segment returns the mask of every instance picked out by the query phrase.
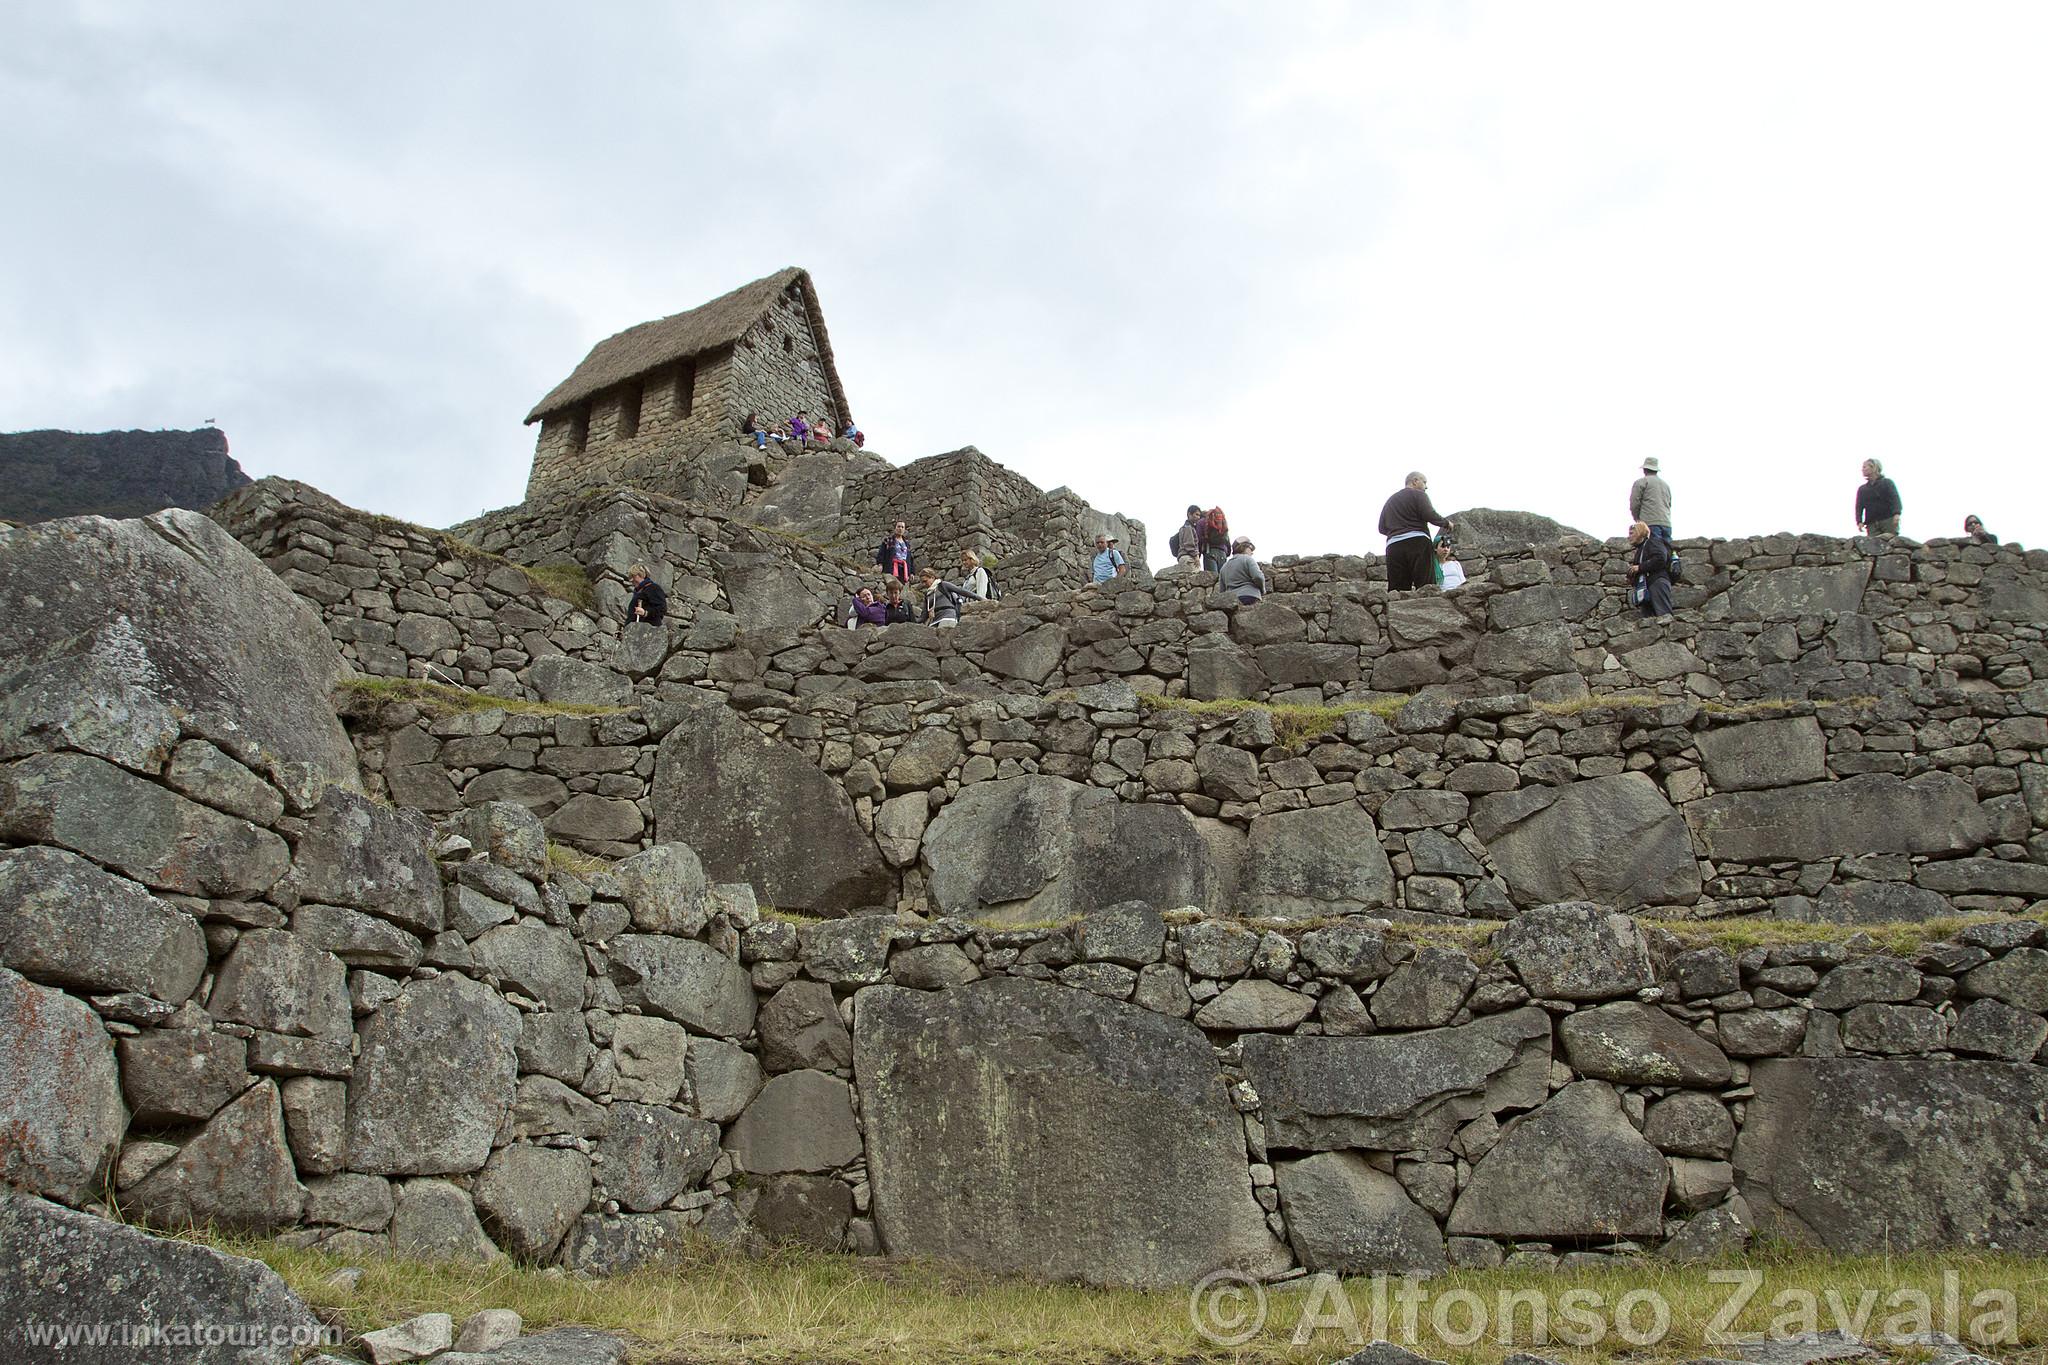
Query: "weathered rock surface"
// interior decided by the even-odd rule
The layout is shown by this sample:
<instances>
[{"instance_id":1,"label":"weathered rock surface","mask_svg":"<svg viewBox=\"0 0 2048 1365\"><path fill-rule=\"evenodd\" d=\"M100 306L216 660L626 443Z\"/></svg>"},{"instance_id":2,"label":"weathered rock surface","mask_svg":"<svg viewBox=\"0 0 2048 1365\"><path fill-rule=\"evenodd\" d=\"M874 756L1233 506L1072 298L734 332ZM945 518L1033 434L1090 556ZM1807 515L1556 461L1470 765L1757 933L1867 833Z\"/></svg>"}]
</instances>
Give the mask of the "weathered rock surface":
<instances>
[{"instance_id":1,"label":"weathered rock surface","mask_svg":"<svg viewBox=\"0 0 2048 1365\"><path fill-rule=\"evenodd\" d=\"M1711 783L1722 792L1786 786L1822 780L1826 777L1826 741L1818 721L1811 716L1751 722L1704 731L1695 738Z\"/></svg>"},{"instance_id":2,"label":"weathered rock surface","mask_svg":"<svg viewBox=\"0 0 2048 1365\"><path fill-rule=\"evenodd\" d=\"M1651 779L1642 773L1625 773L1553 787L1534 787L1482 797L1472 808L1471 822L1520 906L1579 900L1622 906L1693 903L1701 893L1701 881L1686 823Z\"/></svg>"},{"instance_id":3,"label":"weathered rock surface","mask_svg":"<svg viewBox=\"0 0 2048 1365\"><path fill-rule=\"evenodd\" d=\"M1367 1164L1364 1158L1353 1152L1327 1152L1277 1165L1275 1172L1291 1241L1300 1264L1308 1270L1347 1275L1436 1273L1446 1268L1444 1243L1435 1221L1411 1200L1399 1181Z\"/></svg>"},{"instance_id":4,"label":"weathered rock surface","mask_svg":"<svg viewBox=\"0 0 2048 1365\"><path fill-rule=\"evenodd\" d=\"M1800 1058L1757 1062L1752 1069L1753 1098L1733 1156L1740 1190L1755 1211L1758 1229L1848 1253L1973 1245L2035 1255L2048 1247L2048 1134L2038 1117L2048 1110L2048 1068L1994 1062Z\"/></svg>"},{"instance_id":5,"label":"weathered rock surface","mask_svg":"<svg viewBox=\"0 0 2048 1365\"><path fill-rule=\"evenodd\" d=\"M1708 1087L1728 1084L1731 1076L1730 1062L1718 1047L1664 1011L1637 1002L1619 1001L1566 1015L1558 1024L1558 1037L1570 1066L1581 1075L1620 1083Z\"/></svg>"},{"instance_id":6,"label":"weathered rock surface","mask_svg":"<svg viewBox=\"0 0 2048 1365\"><path fill-rule=\"evenodd\" d=\"M1394 875L1371 817L1355 803L1347 803L1259 816L1249 824L1247 862L1239 894L1243 914L1284 918L1340 914L1386 908L1394 903Z\"/></svg>"},{"instance_id":7,"label":"weathered rock surface","mask_svg":"<svg viewBox=\"0 0 2048 1365\"><path fill-rule=\"evenodd\" d=\"M1491 1151L1478 1161L1446 1224L1449 1234L1530 1238L1660 1236L1667 1175L1665 1159L1643 1139L1622 1111L1619 1094L1603 1081L1578 1081L1564 1087L1534 1111L1511 1124Z\"/></svg>"},{"instance_id":8,"label":"weathered rock surface","mask_svg":"<svg viewBox=\"0 0 2048 1365\"><path fill-rule=\"evenodd\" d=\"M59 1358L85 1365L135 1365L139 1362L185 1365L287 1365L296 1348L321 1342L322 1323L269 1267L194 1243L157 1237L136 1228L61 1207L0 1185L0 1358L22 1361L50 1358L47 1345L29 1345L22 1332L30 1324L88 1323L107 1320L111 1295L118 1295L121 1321L190 1330L194 1324L231 1324L252 1329L259 1345L212 1344L186 1339L160 1349L138 1347L117 1339L105 1345L75 1344Z\"/></svg>"},{"instance_id":9,"label":"weathered rock surface","mask_svg":"<svg viewBox=\"0 0 2048 1365\"><path fill-rule=\"evenodd\" d=\"M171 1159L124 1193L122 1206L155 1225L171 1229L210 1224L234 1231L265 1232L294 1223L304 1208L305 1192L297 1181L276 1084L266 1077L220 1111Z\"/></svg>"},{"instance_id":10,"label":"weathered rock surface","mask_svg":"<svg viewBox=\"0 0 2048 1365\"><path fill-rule=\"evenodd\" d=\"M381 805L353 792L332 789L323 796L296 849L289 887L300 899L360 908L417 932L433 934L445 926L440 876L427 850L429 830L425 821L415 812Z\"/></svg>"},{"instance_id":11,"label":"weathered rock surface","mask_svg":"<svg viewBox=\"0 0 2048 1365\"><path fill-rule=\"evenodd\" d=\"M693 1030L728 1038L743 1038L753 1027L757 1007L750 979L738 962L703 943L662 935L620 935L611 945L610 974L625 1002L680 1023Z\"/></svg>"},{"instance_id":12,"label":"weathered rock surface","mask_svg":"<svg viewBox=\"0 0 2048 1365\"><path fill-rule=\"evenodd\" d=\"M1242 1132L1205 1039L1192 1025L1088 993L1023 979L990 979L938 994L882 986L864 993L855 1038L877 1229L891 1253L943 1256L1006 1272L1145 1286L1180 1284L1225 1264L1268 1274L1287 1262L1252 1197Z\"/></svg>"},{"instance_id":13,"label":"weathered rock surface","mask_svg":"<svg viewBox=\"0 0 2048 1365\"><path fill-rule=\"evenodd\" d=\"M1481 1114L1537 1105L1548 1091L1551 1028L1541 1009L1525 1008L1483 1018L1461 1026L1405 1034L1363 1037L1248 1035L1242 1042L1245 1070L1262 1100L1270 1144L1310 1152L1355 1148L1398 1151L1443 1146L1460 1124Z\"/></svg>"},{"instance_id":14,"label":"weathered rock surface","mask_svg":"<svg viewBox=\"0 0 2048 1365\"><path fill-rule=\"evenodd\" d=\"M718 1159L719 1135L717 1125L661 1107L624 1103L613 1105L609 1130L598 1145L599 1174L606 1196L632 1212L653 1212L696 1184Z\"/></svg>"},{"instance_id":15,"label":"weathered rock surface","mask_svg":"<svg viewBox=\"0 0 2048 1365\"><path fill-rule=\"evenodd\" d=\"M359 785L355 754L329 702L342 663L316 611L213 521L190 511L169 511L131 522L77 519L0 532L0 601L33 604L0 621L0 757L68 747L146 772L161 768L181 733L206 739L310 805L326 784Z\"/></svg>"},{"instance_id":16,"label":"weathered rock surface","mask_svg":"<svg viewBox=\"0 0 2048 1365\"><path fill-rule=\"evenodd\" d=\"M893 894L894 880L872 839L860 828L843 787L793 749L764 736L727 707L698 709L690 724L674 729L660 746L651 789L658 837L684 840L698 853L711 882L748 882L764 904L825 914L887 901Z\"/></svg>"},{"instance_id":17,"label":"weathered rock surface","mask_svg":"<svg viewBox=\"0 0 2048 1365\"><path fill-rule=\"evenodd\" d=\"M0 1180L64 1202L79 1204L91 1196L110 1167L127 1123L113 1045L99 1018L83 1002L0 968ZM5 1277L0 1275L0 1300L6 1295Z\"/></svg>"},{"instance_id":18,"label":"weathered rock surface","mask_svg":"<svg viewBox=\"0 0 2048 1365\"><path fill-rule=\"evenodd\" d=\"M923 839L931 895L942 912L1014 920L1054 919L1086 914L1137 898L1158 905L1207 904L1212 879L1206 849L1192 818L1178 806L1120 802L1112 792L1056 777L1034 774L968 786L933 819Z\"/></svg>"},{"instance_id":19,"label":"weathered rock surface","mask_svg":"<svg viewBox=\"0 0 2048 1365\"><path fill-rule=\"evenodd\" d=\"M474 1196L476 1208L501 1245L515 1256L541 1263L548 1261L590 1201L593 1186L591 1161L583 1152L516 1142L494 1153L475 1183Z\"/></svg>"},{"instance_id":20,"label":"weathered rock surface","mask_svg":"<svg viewBox=\"0 0 2048 1365\"><path fill-rule=\"evenodd\" d=\"M442 1174L480 1169L491 1152L493 1138L513 1104L519 1022L518 1012L487 987L454 973L408 984L398 997L360 1023L360 1049L348 1090L349 1160L354 1170L384 1174ZM425 1094L435 1097L432 1105L418 1102Z\"/></svg>"},{"instance_id":21,"label":"weathered rock surface","mask_svg":"<svg viewBox=\"0 0 2048 1365\"><path fill-rule=\"evenodd\" d=\"M861 1153L861 1133L853 1113L852 1090L845 1080L814 1070L800 1070L772 1077L728 1132L725 1142L742 1169L759 1174L823 1172L841 1168Z\"/></svg>"},{"instance_id":22,"label":"weathered rock surface","mask_svg":"<svg viewBox=\"0 0 2048 1365\"><path fill-rule=\"evenodd\" d=\"M1531 993L1539 998L1578 1001L1610 999L1631 994L1655 983L1656 975L1644 934L1632 918L1584 902L1543 906L1517 917L1497 932L1492 943L1500 958L1511 966Z\"/></svg>"},{"instance_id":23,"label":"weathered rock surface","mask_svg":"<svg viewBox=\"0 0 2048 1365\"><path fill-rule=\"evenodd\" d=\"M1807 861L1875 854L1932 854L1969 852L1983 844L1991 825L1969 783L1949 773L1930 773L1908 780L1881 773L1865 773L1836 782L1820 782L1772 790L1732 793L1689 803L1684 817L1708 857L1740 862Z\"/></svg>"},{"instance_id":24,"label":"weathered rock surface","mask_svg":"<svg viewBox=\"0 0 2048 1365\"><path fill-rule=\"evenodd\" d=\"M46 983L92 993L137 992L176 1006L189 997L208 963L205 936L193 917L123 878L113 876L76 855L49 847L16 849L0 857L0 963Z\"/></svg>"}]
</instances>

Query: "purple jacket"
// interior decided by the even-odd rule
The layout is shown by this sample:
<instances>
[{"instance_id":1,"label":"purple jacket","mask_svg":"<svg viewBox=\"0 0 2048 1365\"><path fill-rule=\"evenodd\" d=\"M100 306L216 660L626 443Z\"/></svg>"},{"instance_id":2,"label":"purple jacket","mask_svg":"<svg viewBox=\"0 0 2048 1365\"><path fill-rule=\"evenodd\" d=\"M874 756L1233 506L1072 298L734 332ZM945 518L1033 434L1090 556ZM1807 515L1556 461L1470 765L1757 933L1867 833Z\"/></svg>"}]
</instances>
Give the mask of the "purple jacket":
<instances>
[{"instance_id":1,"label":"purple jacket","mask_svg":"<svg viewBox=\"0 0 2048 1365\"><path fill-rule=\"evenodd\" d=\"M809 436L809 424L800 417L792 417L790 424L791 436L801 441Z\"/></svg>"},{"instance_id":2,"label":"purple jacket","mask_svg":"<svg viewBox=\"0 0 2048 1365\"><path fill-rule=\"evenodd\" d=\"M878 601L864 604L857 601L854 605L854 614L862 623L880 626L888 624L888 608L885 602Z\"/></svg>"}]
</instances>

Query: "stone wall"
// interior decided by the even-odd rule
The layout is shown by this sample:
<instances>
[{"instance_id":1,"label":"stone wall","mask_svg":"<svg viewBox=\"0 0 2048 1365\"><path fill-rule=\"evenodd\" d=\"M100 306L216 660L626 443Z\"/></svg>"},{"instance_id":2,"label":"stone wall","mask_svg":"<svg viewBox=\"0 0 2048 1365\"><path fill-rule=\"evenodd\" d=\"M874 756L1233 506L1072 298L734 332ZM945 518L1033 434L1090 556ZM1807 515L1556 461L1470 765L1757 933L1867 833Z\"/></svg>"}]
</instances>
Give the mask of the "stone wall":
<instances>
[{"instance_id":1,"label":"stone wall","mask_svg":"<svg viewBox=\"0 0 2048 1365\"><path fill-rule=\"evenodd\" d=\"M725 433L737 432L744 416L751 410L771 425L787 421L799 411L808 411L811 420L836 436L847 419L832 399L821 347L799 287L793 284L732 350L730 381L722 396Z\"/></svg>"},{"instance_id":2,"label":"stone wall","mask_svg":"<svg viewBox=\"0 0 2048 1365\"><path fill-rule=\"evenodd\" d=\"M825 1249L939 1256L1010 1272L1144 1286L1187 1282L1214 1268L1428 1273L1453 1265L1584 1263L1645 1251L1684 1260L1738 1250L1759 1230L1848 1251L1977 1245L2048 1250L2048 1156L2036 1115L2048 1098L2048 958L2039 921L1982 922L1902 959L1842 942L1694 949L1589 904L1537 907L1498 931L1487 952L1400 936L1368 916L1287 932L1122 904L1063 928L1007 930L876 916L800 924L762 914L745 886L713 885L688 847L664 844L602 871L552 867L541 824L516 804L481 804L438 826L332 788L315 807L269 818L288 863L242 861L210 897L161 872L108 872L130 832L0 852L0 1008L27 1074L0 1088L0 1161L10 1182L73 1205L117 1194L124 1215L170 1229L198 1221L332 1249L486 1261L504 1256L609 1274L683 1250L685 1236L791 1238Z\"/></svg>"},{"instance_id":3,"label":"stone wall","mask_svg":"<svg viewBox=\"0 0 2048 1365\"><path fill-rule=\"evenodd\" d=\"M971 447L866 474L846 487L838 536L849 547L874 547L890 532L897 520L905 521L922 558L950 573L964 548L995 556L997 578L1011 592L1080 586L1089 579L1097 533L1119 536L1123 552L1134 566L1145 563L1144 523L1095 511L1065 488L1046 493Z\"/></svg>"}]
</instances>

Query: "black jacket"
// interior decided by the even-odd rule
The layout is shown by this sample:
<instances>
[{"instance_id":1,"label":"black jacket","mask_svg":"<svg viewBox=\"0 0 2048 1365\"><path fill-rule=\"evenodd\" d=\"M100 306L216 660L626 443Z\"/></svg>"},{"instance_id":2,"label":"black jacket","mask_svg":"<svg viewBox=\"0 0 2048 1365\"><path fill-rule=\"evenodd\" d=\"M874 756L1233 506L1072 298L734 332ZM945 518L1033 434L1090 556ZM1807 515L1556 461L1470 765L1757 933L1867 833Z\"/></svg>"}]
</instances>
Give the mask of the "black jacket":
<instances>
[{"instance_id":1,"label":"black jacket","mask_svg":"<svg viewBox=\"0 0 2048 1365\"><path fill-rule=\"evenodd\" d=\"M1870 523L1901 515L1902 501L1895 484L1889 476L1881 475L1873 480L1867 480L1858 488L1855 503L1857 526L1868 526Z\"/></svg>"},{"instance_id":2,"label":"black jacket","mask_svg":"<svg viewBox=\"0 0 2048 1365\"><path fill-rule=\"evenodd\" d=\"M874 562L886 572L892 572L895 537L890 536L884 538L878 547ZM914 548L909 546L906 538L907 574L914 578L917 570Z\"/></svg>"},{"instance_id":3,"label":"black jacket","mask_svg":"<svg viewBox=\"0 0 2048 1365\"><path fill-rule=\"evenodd\" d=\"M1638 569L1638 578L1643 581L1669 577L1671 564L1671 545L1653 531L1635 551L1634 562Z\"/></svg>"},{"instance_id":4,"label":"black jacket","mask_svg":"<svg viewBox=\"0 0 2048 1365\"><path fill-rule=\"evenodd\" d=\"M626 619L628 623L643 619L647 624L660 625L665 620L666 608L666 594L664 589L650 578L645 580L634 590L626 608ZM645 605L646 613L645 618L635 617L635 607Z\"/></svg>"},{"instance_id":5,"label":"black jacket","mask_svg":"<svg viewBox=\"0 0 2048 1365\"><path fill-rule=\"evenodd\" d=\"M1448 520L1437 513L1425 491L1419 489L1404 487L1389 498L1384 505L1379 520L1379 533L1388 537L1417 532L1426 532L1430 523L1447 528L1451 525Z\"/></svg>"}]
</instances>

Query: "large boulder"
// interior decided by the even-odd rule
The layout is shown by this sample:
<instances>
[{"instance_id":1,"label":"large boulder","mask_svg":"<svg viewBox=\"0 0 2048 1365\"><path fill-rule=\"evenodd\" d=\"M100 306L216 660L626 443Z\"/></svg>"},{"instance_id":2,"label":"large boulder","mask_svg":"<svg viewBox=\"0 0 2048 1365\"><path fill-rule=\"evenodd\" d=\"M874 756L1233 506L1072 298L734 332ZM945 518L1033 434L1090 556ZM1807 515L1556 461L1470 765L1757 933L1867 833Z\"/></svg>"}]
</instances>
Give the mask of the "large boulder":
<instances>
[{"instance_id":1,"label":"large boulder","mask_svg":"<svg viewBox=\"0 0 2048 1365\"><path fill-rule=\"evenodd\" d=\"M1724 598L1726 615L1739 620L1790 620L1831 611L1840 614L1857 613L1872 570L1868 562L1828 567L1788 567L1750 575L1730 589Z\"/></svg>"},{"instance_id":2,"label":"large boulder","mask_svg":"<svg viewBox=\"0 0 2048 1365\"><path fill-rule=\"evenodd\" d=\"M1249 823L1247 863L1239 894L1241 913L1252 916L1314 917L1390 907L1394 902L1395 878L1371 817L1355 803L1347 803L1260 815Z\"/></svg>"},{"instance_id":3,"label":"large boulder","mask_svg":"<svg viewBox=\"0 0 2048 1365\"><path fill-rule=\"evenodd\" d=\"M155 1225L173 1229L205 1224L242 1232L266 1232L295 1223L304 1207L305 1191L297 1181L276 1083L267 1077L218 1112L174 1156L122 1194L123 1207Z\"/></svg>"},{"instance_id":4,"label":"large boulder","mask_svg":"<svg viewBox=\"0 0 2048 1365\"><path fill-rule=\"evenodd\" d=\"M360 1052L349 1081L347 1104L349 1166L356 1171L380 1174L439 1174L475 1171L483 1165L514 1100L519 1013L492 990L456 973L409 983L400 994L362 1022L358 1031Z\"/></svg>"},{"instance_id":5,"label":"large boulder","mask_svg":"<svg viewBox=\"0 0 2048 1365\"><path fill-rule=\"evenodd\" d=\"M31 847L0 855L0 964L48 983L90 993L137 992L176 1006L190 997L207 965L207 945L199 923L184 911L73 854L53 848Z\"/></svg>"},{"instance_id":6,"label":"large boulder","mask_svg":"<svg viewBox=\"0 0 2048 1365\"><path fill-rule=\"evenodd\" d=\"M1523 1008L1452 1027L1410 1033L1363 1036L1252 1034L1242 1040L1245 1072L1260 1096L1270 1145L1305 1152L1351 1148L1398 1151L1445 1146L1459 1125L1480 1115L1538 1104L1546 1094L1551 1060L1551 1027L1542 1009Z\"/></svg>"},{"instance_id":7,"label":"large boulder","mask_svg":"<svg viewBox=\"0 0 2048 1365\"><path fill-rule=\"evenodd\" d=\"M1026 979L996 977L939 993L884 986L861 992L855 1042L877 1230L890 1253L966 1261L993 1271L1147 1288L1181 1284L1224 1266L1267 1275L1289 1263L1253 1197L1241 1125L1205 1037L1192 1024L1078 990Z\"/></svg>"},{"instance_id":8,"label":"large boulder","mask_svg":"<svg viewBox=\"0 0 2048 1365\"><path fill-rule=\"evenodd\" d=\"M0 757L60 748L79 750L146 773L160 770L181 735L202 737L267 777L305 806L328 784L359 787L356 759L329 698L345 668L317 613L264 564L208 518L191 511L172 510L129 522L81 518L0 531L0 601L23 605L0 615Z\"/></svg>"},{"instance_id":9,"label":"large boulder","mask_svg":"<svg viewBox=\"0 0 2048 1365\"><path fill-rule=\"evenodd\" d=\"M1808 716L1756 721L1701 732L1695 739L1710 781L1721 792L1788 786L1826 778L1826 738L1817 720Z\"/></svg>"},{"instance_id":10,"label":"large boulder","mask_svg":"<svg viewBox=\"0 0 2048 1365\"><path fill-rule=\"evenodd\" d=\"M859 824L843 787L793 748L762 735L729 707L699 708L661 742L651 793L658 839L686 841L698 854L712 883L749 882L764 905L831 914L894 900L894 879L875 844Z\"/></svg>"},{"instance_id":11,"label":"large boulder","mask_svg":"<svg viewBox=\"0 0 2048 1365\"><path fill-rule=\"evenodd\" d=\"M1474 1165L1470 1182L1461 1193L1446 1226L1451 1235L1535 1238L1660 1236L1667 1175L1666 1159L1641 1136L1623 1111L1620 1095L1604 1081L1575 1081L1508 1127L1496 1145Z\"/></svg>"},{"instance_id":12,"label":"large boulder","mask_svg":"<svg viewBox=\"0 0 2048 1365\"><path fill-rule=\"evenodd\" d=\"M1630 995L1655 983L1656 974L1644 932L1632 918L1586 902L1543 906L1517 917L1497 931L1492 945L1500 960L1513 968L1525 987L1540 999L1595 1001Z\"/></svg>"},{"instance_id":13,"label":"large boulder","mask_svg":"<svg viewBox=\"0 0 2048 1365\"><path fill-rule=\"evenodd\" d=\"M1692 904L1703 888L1686 823L1647 774L1630 772L1569 783L1562 787L1536 786L1484 796L1471 809L1472 828L1486 845L1517 904L1525 907L1583 899L1620 906Z\"/></svg>"},{"instance_id":14,"label":"large boulder","mask_svg":"<svg viewBox=\"0 0 2048 1365\"><path fill-rule=\"evenodd\" d=\"M303 1348L334 1340L334 1335L268 1266L195 1243L158 1237L133 1227L58 1206L0 1185L0 1360L60 1359L70 1365L171 1365L285 1365ZM122 1325L165 1330L165 1347L137 1345L116 1335L107 1343L75 1342L56 1355L47 1345L31 1345L24 1333L32 1326L105 1322L113 1317ZM195 1327L234 1327L211 1341Z\"/></svg>"},{"instance_id":15,"label":"large boulder","mask_svg":"<svg viewBox=\"0 0 2048 1365\"><path fill-rule=\"evenodd\" d=\"M1837 782L1816 782L1773 790L1733 792L1688 803L1684 816L1707 858L1743 863L1806 862L1874 854L1948 854L1974 851L1990 839L1993 823L1968 780L1937 771L1906 780L1889 774L1862 774Z\"/></svg>"},{"instance_id":16,"label":"large boulder","mask_svg":"<svg viewBox=\"0 0 2048 1365\"><path fill-rule=\"evenodd\" d=\"M810 590L796 570L781 555L729 552L713 555L720 582L743 631L793 631L818 623L830 609L830 603Z\"/></svg>"},{"instance_id":17,"label":"large boulder","mask_svg":"<svg viewBox=\"0 0 2048 1365\"><path fill-rule=\"evenodd\" d=\"M428 848L431 830L419 813L382 805L350 791L331 790L323 796L296 848L287 889L302 899L363 909L418 932L430 934L444 928L441 879Z\"/></svg>"},{"instance_id":18,"label":"large boulder","mask_svg":"<svg viewBox=\"0 0 2048 1365\"><path fill-rule=\"evenodd\" d=\"M91 1198L112 1162L129 1118L122 1097L113 1044L100 1020L84 1002L0 968L0 1188L9 1183L72 1204ZM6 1296L5 1277L0 1275L0 1301Z\"/></svg>"},{"instance_id":19,"label":"large boulder","mask_svg":"<svg viewBox=\"0 0 2048 1365\"><path fill-rule=\"evenodd\" d=\"M1291 1243L1304 1269L1338 1275L1427 1274L1446 1269L1445 1244L1433 1218L1413 1201L1395 1177L1375 1169L1355 1152L1326 1152L1276 1165L1276 1177Z\"/></svg>"},{"instance_id":20,"label":"large boulder","mask_svg":"<svg viewBox=\"0 0 2048 1365\"><path fill-rule=\"evenodd\" d=\"M1022 921L1073 917L1135 899L1161 905L1206 905L1210 899L1213 873L1206 845L1192 817L1177 805L1120 802L1112 792L1047 775L1028 775L966 786L933 820L925 833L923 851L932 898L943 913Z\"/></svg>"},{"instance_id":21,"label":"large boulder","mask_svg":"<svg viewBox=\"0 0 2048 1365\"><path fill-rule=\"evenodd\" d=\"M622 934L610 943L609 972L625 1003L679 1023L697 1032L735 1039L744 1038L754 1025L757 1001L747 972L738 962L706 944L659 935Z\"/></svg>"},{"instance_id":22,"label":"large boulder","mask_svg":"<svg viewBox=\"0 0 2048 1365\"><path fill-rule=\"evenodd\" d=\"M1547 517L1527 511L1474 508L1454 514L1451 518L1454 525L1453 539L1461 550L1489 553L1522 550L1559 543L1567 539L1591 540L1587 534Z\"/></svg>"},{"instance_id":23,"label":"large boulder","mask_svg":"<svg viewBox=\"0 0 2048 1365\"><path fill-rule=\"evenodd\" d=\"M2048 1109L2048 1069L2028 1064L1954 1060L1885 1060L1847 1058L1759 1060L1750 1073L1754 1089L1733 1155L1739 1189L1756 1214L1759 1230L1849 1253L1973 1246L2032 1256L2048 1250L2048 1132L2039 1119Z\"/></svg>"},{"instance_id":24,"label":"large boulder","mask_svg":"<svg viewBox=\"0 0 2048 1365\"><path fill-rule=\"evenodd\" d=\"M41 753L0 767L0 840L63 846L157 890L200 896L246 899L262 894L288 870L292 851L279 835L193 801L99 758L77 753Z\"/></svg>"}]
</instances>

